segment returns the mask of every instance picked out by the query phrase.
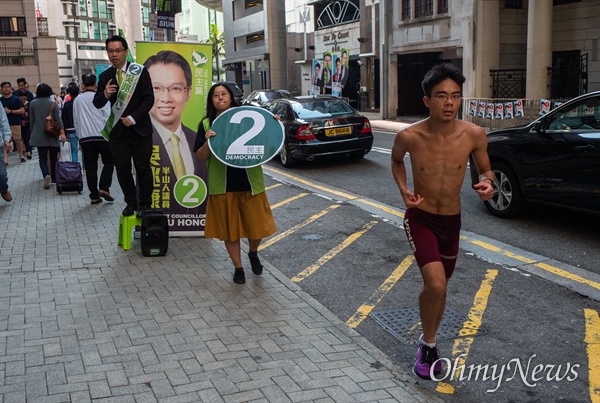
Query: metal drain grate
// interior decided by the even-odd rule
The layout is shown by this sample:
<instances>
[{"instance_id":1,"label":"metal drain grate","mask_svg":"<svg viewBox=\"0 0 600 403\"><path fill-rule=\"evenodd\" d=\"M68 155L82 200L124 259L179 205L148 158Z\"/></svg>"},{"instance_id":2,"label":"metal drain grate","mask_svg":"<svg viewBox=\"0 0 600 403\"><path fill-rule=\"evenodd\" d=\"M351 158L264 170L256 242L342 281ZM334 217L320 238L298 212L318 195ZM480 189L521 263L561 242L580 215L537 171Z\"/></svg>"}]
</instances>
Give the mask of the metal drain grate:
<instances>
[{"instance_id":1,"label":"metal drain grate","mask_svg":"<svg viewBox=\"0 0 600 403\"><path fill-rule=\"evenodd\" d=\"M418 308L399 308L392 310L373 312L370 315L373 319L402 343L406 345L416 346L422 330ZM438 341L442 341L454 339L459 337L474 336L486 334L486 330L473 324L469 321L468 317L446 307L436 337Z\"/></svg>"}]
</instances>

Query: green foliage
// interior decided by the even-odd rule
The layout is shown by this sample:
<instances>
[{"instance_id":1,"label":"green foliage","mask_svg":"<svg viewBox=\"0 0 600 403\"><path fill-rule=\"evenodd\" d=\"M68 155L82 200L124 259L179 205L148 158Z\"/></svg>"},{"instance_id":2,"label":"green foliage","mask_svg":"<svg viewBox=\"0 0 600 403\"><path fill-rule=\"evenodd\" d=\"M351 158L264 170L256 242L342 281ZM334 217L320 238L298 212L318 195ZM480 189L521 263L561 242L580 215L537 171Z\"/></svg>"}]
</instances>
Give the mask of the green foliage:
<instances>
[{"instance_id":1,"label":"green foliage","mask_svg":"<svg viewBox=\"0 0 600 403\"><path fill-rule=\"evenodd\" d=\"M225 71L221 67L220 69L219 60L225 56L225 51L224 47L225 43L224 38L224 32L220 32L216 24L211 24L210 29L209 38L204 41L212 45L213 67L213 77L217 77L215 81L220 81L220 75Z\"/></svg>"}]
</instances>

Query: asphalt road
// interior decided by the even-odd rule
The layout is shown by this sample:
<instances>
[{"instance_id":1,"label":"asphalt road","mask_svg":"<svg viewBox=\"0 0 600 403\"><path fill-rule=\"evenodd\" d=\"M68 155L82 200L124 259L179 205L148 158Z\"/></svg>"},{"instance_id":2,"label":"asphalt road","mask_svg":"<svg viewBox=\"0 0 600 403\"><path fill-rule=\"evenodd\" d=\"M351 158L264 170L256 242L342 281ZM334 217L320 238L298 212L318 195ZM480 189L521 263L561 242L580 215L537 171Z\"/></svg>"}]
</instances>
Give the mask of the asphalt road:
<instances>
[{"instance_id":1,"label":"asphalt road","mask_svg":"<svg viewBox=\"0 0 600 403\"><path fill-rule=\"evenodd\" d=\"M596 396L599 387L600 303L572 287L566 274L578 269L592 276L587 287L592 296L600 281L591 275L598 270L600 252L596 218L579 216L553 209L533 207L518 220L500 220L489 215L466 181L463 192L463 238L457 268L450 284L442 339L439 344L443 357L448 357L449 368L457 367L460 371L447 370L443 382L419 381L438 392L444 400L453 402L496 401L500 402L551 401L585 402ZM275 159L265 167L269 196L278 228L277 234L265 241L260 253L302 288L387 354L394 363L409 372L414 362L418 332L417 300L421 287L420 273L412 260L402 227L403 206L388 166L392 134L376 133L375 149L361 161L353 162L345 158L317 161L286 170ZM383 322L396 336L376 320ZM465 365L461 378L461 364Z\"/></svg>"}]
</instances>

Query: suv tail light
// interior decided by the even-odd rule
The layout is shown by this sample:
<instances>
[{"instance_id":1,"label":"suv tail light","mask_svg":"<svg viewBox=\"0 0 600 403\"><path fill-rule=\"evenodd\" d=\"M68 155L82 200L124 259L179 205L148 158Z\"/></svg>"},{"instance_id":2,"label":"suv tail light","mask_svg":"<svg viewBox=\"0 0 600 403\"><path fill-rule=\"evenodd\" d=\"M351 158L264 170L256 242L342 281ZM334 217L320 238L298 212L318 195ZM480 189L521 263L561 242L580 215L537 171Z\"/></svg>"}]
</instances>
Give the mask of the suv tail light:
<instances>
[{"instance_id":1,"label":"suv tail light","mask_svg":"<svg viewBox=\"0 0 600 403\"><path fill-rule=\"evenodd\" d=\"M311 140L316 139L316 138L310 129L307 125L303 125L296 131L295 136L298 140Z\"/></svg>"},{"instance_id":2,"label":"suv tail light","mask_svg":"<svg viewBox=\"0 0 600 403\"><path fill-rule=\"evenodd\" d=\"M369 134L372 132L371 127L371 125L369 119L365 117L363 126L361 130L361 134Z\"/></svg>"}]
</instances>

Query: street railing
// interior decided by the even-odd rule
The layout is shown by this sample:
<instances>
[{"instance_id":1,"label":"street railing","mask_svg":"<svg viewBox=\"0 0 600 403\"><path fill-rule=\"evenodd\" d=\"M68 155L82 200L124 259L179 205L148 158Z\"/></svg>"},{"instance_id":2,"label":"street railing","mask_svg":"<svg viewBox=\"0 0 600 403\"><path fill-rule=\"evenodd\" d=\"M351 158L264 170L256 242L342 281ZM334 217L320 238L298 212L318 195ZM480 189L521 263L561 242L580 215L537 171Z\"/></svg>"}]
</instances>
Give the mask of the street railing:
<instances>
[{"instance_id":1,"label":"street railing","mask_svg":"<svg viewBox=\"0 0 600 403\"><path fill-rule=\"evenodd\" d=\"M14 66L35 65L35 52L33 46L8 46L4 45L0 47L0 66Z\"/></svg>"}]
</instances>

